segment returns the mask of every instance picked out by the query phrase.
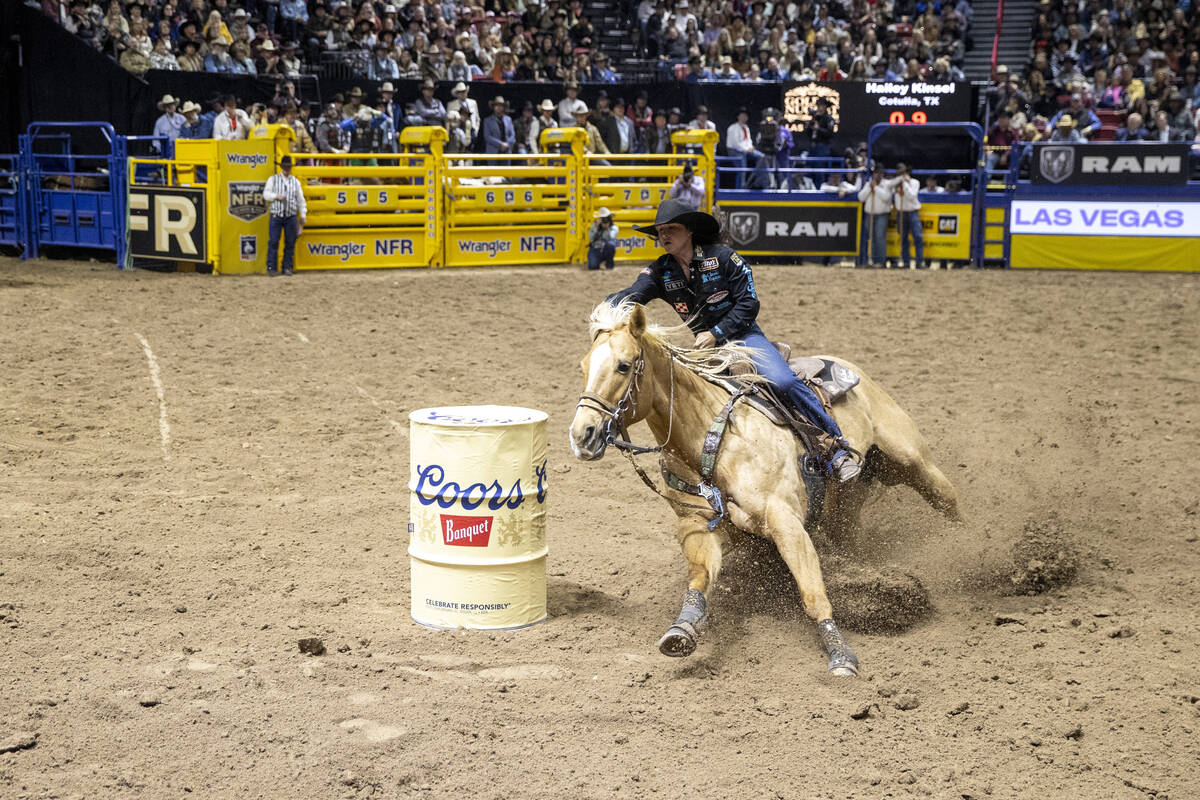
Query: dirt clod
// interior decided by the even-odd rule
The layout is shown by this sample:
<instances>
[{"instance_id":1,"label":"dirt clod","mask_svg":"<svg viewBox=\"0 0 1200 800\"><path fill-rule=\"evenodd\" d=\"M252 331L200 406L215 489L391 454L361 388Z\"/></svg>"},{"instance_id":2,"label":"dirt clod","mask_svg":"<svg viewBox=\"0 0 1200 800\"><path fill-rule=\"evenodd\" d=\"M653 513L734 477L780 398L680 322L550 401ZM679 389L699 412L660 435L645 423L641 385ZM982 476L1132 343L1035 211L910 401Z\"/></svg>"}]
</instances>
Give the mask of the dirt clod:
<instances>
[{"instance_id":1,"label":"dirt clod","mask_svg":"<svg viewBox=\"0 0 1200 800\"><path fill-rule=\"evenodd\" d=\"M929 616L933 609L927 590L915 576L891 566L874 567L850 563L844 559L828 558L823 561L826 572L826 588L840 624L845 628L863 633L897 633L908 629Z\"/></svg>"},{"instance_id":2,"label":"dirt clod","mask_svg":"<svg viewBox=\"0 0 1200 800\"><path fill-rule=\"evenodd\" d=\"M14 752L31 748L35 746L37 742L37 735L33 733L25 731L19 731L10 735L6 738L0 741L0 753Z\"/></svg>"},{"instance_id":3,"label":"dirt clod","mask_svg":"<svg viewBox=\"0 0 1200 800\"><path fill-rule=\"evenodd\" d=\"M1042 520L1030 520L1025 524L1023 534L1014 545L1012 551L1013 567L1009 579L1013 589L1020 594L1040 594L1066 585L1072 582L1079 570L1080 556L1072 539L1057 516L1052 515Z\"/></svg>"},{"instance_id":4,"label":"dirt clod","mask_svg":"<svg viewBox=\"0 0 1200 800\"><path fill-rule=\"evenodd\" d=\"M322 640L316 637L311 637L298 640L298 645L300 652L312 656L320 656L326 654L326 648Z\"/></svg>"}]
</instances>

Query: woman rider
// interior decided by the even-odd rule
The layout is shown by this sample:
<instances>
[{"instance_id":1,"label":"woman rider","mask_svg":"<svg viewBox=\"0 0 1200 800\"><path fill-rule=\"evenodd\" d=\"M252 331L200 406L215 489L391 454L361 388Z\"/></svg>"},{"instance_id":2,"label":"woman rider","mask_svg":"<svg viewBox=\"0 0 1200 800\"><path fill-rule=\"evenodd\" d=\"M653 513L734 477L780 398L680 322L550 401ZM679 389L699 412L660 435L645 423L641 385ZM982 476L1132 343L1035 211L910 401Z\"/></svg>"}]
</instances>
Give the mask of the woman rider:
<instances>
[{"instance_id":1,"label":"woman rider","mask_svg":"<svg viewBox=\"0 0 1200 800\"><path fill-rule=\"evenodd\" d=\"M671 198L660 204L653 225L633 229L656 239L666 253L642 271L632 286L607 298L615 306L626 299L643 304L658 297L672 306L696 336L694 347L703 349L738 340L751 350L756 369L782 397L789 399L804 416L825 430L840 445L829 462L838 482L849 481L862 469L835 420L828 414L812 389L799 379L772 343L767 339L755 321L760 306L749 265L730 247L716 243L720 226L713 216Z\"/></svg>"}]
</instances>

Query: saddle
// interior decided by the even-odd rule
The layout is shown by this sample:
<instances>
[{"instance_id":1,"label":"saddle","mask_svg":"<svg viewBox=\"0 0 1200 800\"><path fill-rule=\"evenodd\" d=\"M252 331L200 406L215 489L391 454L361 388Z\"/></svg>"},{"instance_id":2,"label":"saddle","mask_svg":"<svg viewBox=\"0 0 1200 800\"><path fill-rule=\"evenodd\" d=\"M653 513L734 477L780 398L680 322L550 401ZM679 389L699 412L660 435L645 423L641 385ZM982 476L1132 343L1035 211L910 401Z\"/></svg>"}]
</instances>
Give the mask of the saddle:
<instances>
[{"instance_id":1,"label":"saddle","mask_svg":"<svg viewBox=\"0 0 1200 800\"><path fill-rule=\"evenodd\" d=\"M812 388L827 410L843 399L849 391L860 383L860 376L852 370L828 358L805 356L791 358L791 347L784 342L772 342L799 378ZM767 387L760 387L758 391L746 396L746 402L761 412L774 424L795 429L797 421L808 427L814 426ZM746 384L737 378L752 372L752 367L747 364L740 364L730 369L729 376L705 376L709 381L731 393L743 390Z\"/></svg>"},{"instance_id":2,"label":"saddle","mask_svg":"<svg viewBox=\"0 0 1200 800\"><path fill-rule=\"evenodd\" d=\"M818 524L822 513L828 475L825 465L838 446L835 441L769 387L740 381L738 377L752 372L751 365L738 365L726 376L704 375L705 379L727 391L732 396L712 426L705 443L701 474L703 479L700 485L689 484L663 467L664 476L671 487L707 499L720 516L724 516L719 493L715 502L706 495L707 481L714 465L726 424L737 401L741 399L761 413L775 425L791 429L800 440L805 452L801 459L801 472L808 498L805 524L811 526ZM775 346L798 377L810 386L828 411L861 381L860 376L852 370L830 359L818 357L791 357L791 347L785 343L773 342Z\"/></svg>"}]
</instances>

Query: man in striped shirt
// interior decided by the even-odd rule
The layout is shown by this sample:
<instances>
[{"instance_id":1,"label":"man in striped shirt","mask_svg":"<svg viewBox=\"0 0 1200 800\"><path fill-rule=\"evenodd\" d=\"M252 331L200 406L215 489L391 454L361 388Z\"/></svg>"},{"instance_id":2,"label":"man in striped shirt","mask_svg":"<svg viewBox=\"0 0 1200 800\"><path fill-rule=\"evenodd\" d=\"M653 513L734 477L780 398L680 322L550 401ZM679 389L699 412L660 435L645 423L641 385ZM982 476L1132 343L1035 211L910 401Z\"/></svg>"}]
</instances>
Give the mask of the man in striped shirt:
<instances>
[{"instance_id":1,"label":"man in striped shirt","mask_svg":"<svg viewBox=\"0 0 1200 800\"><path fill-rule=\"evenodd\" d=\"M283 275L293 274L295 244L306 218L307 209L300 181L291 175L292 160L290 155L283 155L279 162L280 172L269 178L264 186L263 197L269 208L269 237L266 263L268 276L276 276L279 240L282 231L284 240Z\"/></svg>"}]
</instances>

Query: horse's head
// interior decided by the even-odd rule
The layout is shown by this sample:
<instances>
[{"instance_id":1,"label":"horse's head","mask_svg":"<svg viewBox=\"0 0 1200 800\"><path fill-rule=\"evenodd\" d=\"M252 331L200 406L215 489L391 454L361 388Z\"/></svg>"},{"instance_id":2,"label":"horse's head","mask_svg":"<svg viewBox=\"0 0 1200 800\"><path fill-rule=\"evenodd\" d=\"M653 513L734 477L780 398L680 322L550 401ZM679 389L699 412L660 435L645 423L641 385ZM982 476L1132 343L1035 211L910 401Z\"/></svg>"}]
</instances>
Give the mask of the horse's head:
<instances>
[{"instance_id":1,"label":"horse's head","mask_svg":"<svg viewBox=\"0 0 1200 800\"><path fill-rule=\"evenodd\" d=\"M571 445L575 456L583 460L595 460L602 457L612 436L617 435L623 427L640 419L636 409L639 382L644 366L643 336L646 331L646 316L642 305L612 309L598 307L592 322L597 324L597 314L611 315L613 321L609 324L599 324L591 348L581 364L585 383L570 430Z\"/></svg>"}]
</instances>

